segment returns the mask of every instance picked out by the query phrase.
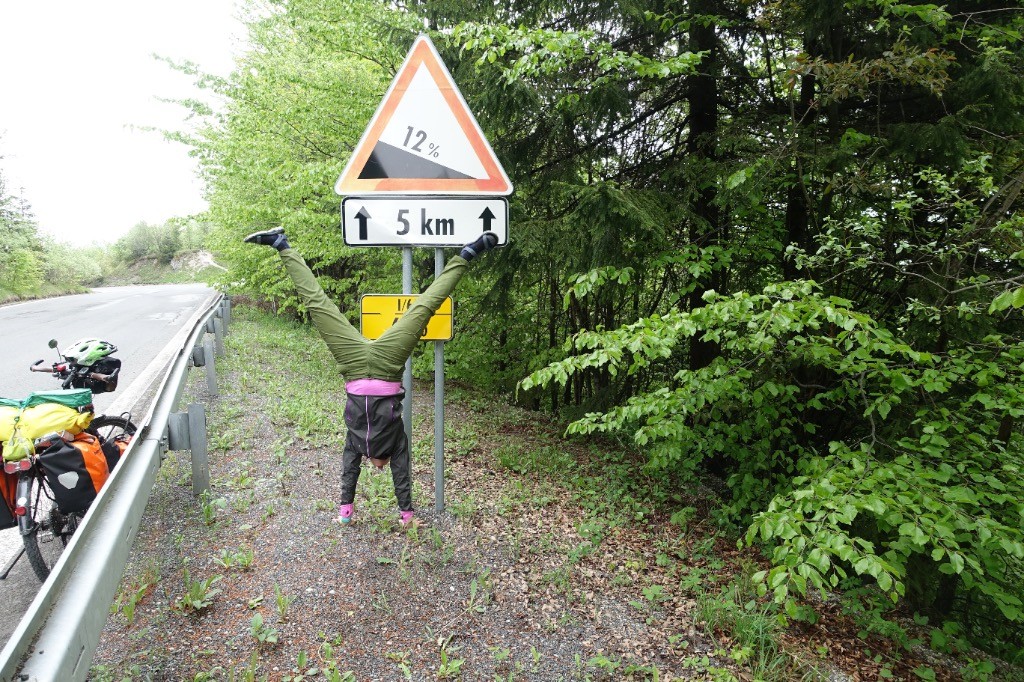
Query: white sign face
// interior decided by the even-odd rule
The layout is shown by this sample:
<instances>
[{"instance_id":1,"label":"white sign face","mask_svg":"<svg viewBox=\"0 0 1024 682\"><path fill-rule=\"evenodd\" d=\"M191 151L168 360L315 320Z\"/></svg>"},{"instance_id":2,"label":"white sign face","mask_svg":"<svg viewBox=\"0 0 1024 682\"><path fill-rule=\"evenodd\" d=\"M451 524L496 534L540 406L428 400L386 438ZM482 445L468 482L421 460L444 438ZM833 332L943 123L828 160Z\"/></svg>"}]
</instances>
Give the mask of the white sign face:
<instances>
[{"instance_id":1,"label":"white sign face","mask_svg":"<svg viewBox=\"0 0 1024 682\"><path fill-rule=\"evenodd\" d=\"M415 42L335 186L337 193L346 196L364 196L372 194L412 195L417 194L448 195L502 196L512 193L512 185L474 117L429 38L421 35Z\"/></svg>"},{"instance_id":2,"label":"white sign face","mask_svg":"<svg viewBox=\"0 0 1024 682\"><path fill-rule=\"evenodd\" d=\"M447 105L442 93L429 74L425 64L420 64L415 71L404 97L398 103L387 125L380 135L379 142L452 171L451 176L483 179L487 177L486 171L451 109Z\"/></svg>"},{"instance_id":3,"label":"white sign face","mask_svg":"<svg viewBox=\"0 0 1024 682\"><path fill-rule=\"evenodd\" d=\"M404 246L451 247L462 246L474 240L485 231L494 231L498 236L500 245L506 244L508 239L508 204L504 198L420 197L399 197L374 196L370 197L348 197L342 201L342 225L344 240L347 246Z\"/></svg>"}]
</instances>

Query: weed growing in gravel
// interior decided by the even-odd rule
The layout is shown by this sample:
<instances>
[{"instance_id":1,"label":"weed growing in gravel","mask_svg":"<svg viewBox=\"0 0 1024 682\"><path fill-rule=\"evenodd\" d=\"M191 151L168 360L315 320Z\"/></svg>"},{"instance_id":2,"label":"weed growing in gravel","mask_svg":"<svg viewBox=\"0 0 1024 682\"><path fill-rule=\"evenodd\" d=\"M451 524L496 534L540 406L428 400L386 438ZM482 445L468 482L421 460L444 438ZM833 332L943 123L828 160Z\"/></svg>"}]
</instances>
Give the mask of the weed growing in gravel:
<instances>
[{"instance_id":1,"label":"weed growing in gravel","mask_svg":"<svg viewBox=\"0 0 1024 682\"><path fill-rule=\"evenodd\" d=\"M386 592L382 589L373 599L371 602L371 606L376 610L386 615L391 615L392 609L388 598Z\"/></svg>"},{"instance_id":2,"label":"weed growing in gravel","mask_svg":"<svg viewBox=\"0 0 1024 682\"><path fill-rule=\"evenodd\" d=\"M649 680L656 682L661 679L658 668L653 665L645 666L621 662L613 657L601 655L590 658L584 663L578 653L575 660L575 678L584 682L593 682L626 679L632 680L637 679ZM736 678L723 669L729 677L712 676L713 682L737 682ZM700 672L707 672L710 668L702 668Z\"/></svg>"},{"instance_id":3,"label":"weed growing in gravel","mask_svg":"<svg viewBox=\"0 0 1024 682\"><path fill-rule=\"evenodd\" d=\"M120 671L104 665L97 665L90 668L89 675L89 679L95 682L130 682L136 678L142 676L142 671L139 665L133 664L126 670Z\"/></svg>"},{"instance_id":4,"label":"weed growing in gravel","mask_svg":"<svg viewBox=\"0 0 1024 682\"><path fill-rule=\"evenodd\" d=\"M229 452L237 446L239 440L239 436L238 432L229 429L215 428L208 429L208 447L211 452ZM215 426L214 422L211 426Z\"/></svg>"},{"instance_id":5,"label":"weed growing in gravel","mask_svg":"<svg viewBox=\"0 0 1024 682\"><path fill-rule=\"evenodd\" d=\"M298 653L295 666L281 678L283 682L303 682L320 676L320 668L310 662L309 654L303 650Z\"/></svg>"},{"instance_id":6,"label":"weed growing in gravel","mask_svg":"<svg viewBox=\"0 0 1024 682\"><path fill-rule=\"evenodd\" d=\"M412 680L412 671L409 664L410 660L410 656L408 652L402 651L388 652L385 657L396 664L402 674L404 679L408 680Z\"/></svg>"},{"instance_id":7,"label":"weed growing in gravel","mask_svg":"<svg viewBox=\"0 0 1024 682\"><path fill-rule=\"evenodd\" d=\"M228 423L236 421L246 414L246 410L243 406L236 403L224 402L219 402L215 407L218 419Z\"/></svg>"},{"instance_id":8,"label":"weed growing in gravel","mask_svg":"<svg viewBox=\"0 0 1024 682\"><path fill-rule=\"evenodd\" d=\"M634 581L633 577L626 571L620 571L615 573L610 582L610 585L614 587L623 587L632 585Z\"/></svg>"},{"instance_id":9,"label":"weed growing in gravel","mask_svg":"<svg viewBox=\"0 0 1024 682\"><path fill-rule=\"evenodd\" d=\"M254 550L242 547L237 550L222 549L220 553L213 558L214 562L227 570L236 569L243 571L251 569L254 559Z\"/></svg>"},{"instance_id":10,"label":"weed growing in gravel","mask_svg":"<svg viewBox=\"0 0 1024 682\"><path fill-rule=\"evenodd\" d=\"M507 538L506 550L510 560L514 563L518 563L521 557L522 551L522 545L523 533L518 527L514 527L511 533Z\"/></svg>"},{"instance_id":11,"label":"weed growing in gravel","mask_svg":"<svg viewBox=\"0 0 1024 682\"><path fill-rule=\"evenodd\" d=\"M563 594L568 598L572 591L570 570L563 566L551 571L546 572L542 575L542 579L550 585L557 591Z\"/></svg>"},{"instance_id":12,"label":"weed growing in gravel","mask_svg":"<svg viewBox=\"0 0 1024 682\"><path fill-rule=\"evenodd\" d=\"M506 482L500 495L497 500L495 510L500 516L505 516L510 514L516 514L518 509L525 503L528 498L526 481L518 478L512 478Z\"/></svg>"},{"instance_id":13,"label":"weed growing in gravel","mask_svg":"<svg viewBox=\"0 0 1024 682\"><path fill-rule=\"evenodd\" d=\"M185 593L175 601L175 606L182 611L198 612L213 604L213 598L222 591L212 586L224 578L220 575L212 576L204 580L193 580L187 568L183 572Z\"/></svg>"},{"instance_id":14,"label":"weed growing in gravel","mask_svg":"<svg viewBox=\"0 0 1024 682\"><path fill-rule=\"evenodd\" d=\"M417 530L414 526L410 531L402 548L402 552L398 564L398 571L400 580L405 583L410 583L412 579L412 573L411 566L413 559L413 554L412 547L414 547L415 537Z\"/></svg>"},{"instance_id":15,"label":"weed growing in gravel","mask_svg":"<svg viewBox=\"0 0 1024 682\"><path fill-rule=\"evenodd\" d=\"M478 511L478 505L476 499L471 496L467 495L465 496L455 497L447 506L452 515L461 520L468 520Z\"/></svg>"},{"instance_id":16,"label":"weed growing in gravel","mask_svg":"<svg viewBox=\"0 0 1024 682\"><path fill-rule=\"evenodd\" d=\"M424 562L434 565L446 566L454 559L455 547L446 541L438 529L433 527L428 527L425 531L414 527L408 533L409 537L413 538L419 541L420 534L422 531L425 535L423 542L429 545L434 551L433 555L428 555Z\"/></svg>"},{"instance_id":17,"label":"weed growing in gravel","mask_svg":"<svg viewBox=\"0 0 1024 682\"><path fill-rule=\"evenodd\" d=\"M356 678L351 671L345 671L343 672L338 669L338 660L333 647L330 643L324 642L321 646L321 659L322 663L321 674L327 682L356 682Z\"/></svg>"},{"instance_id":18,"label":"weed growing in gravel","mask_svg":"<svg viewBox=\"0 0 1024 682\"><path fill-rule=\"evenodd\" d=\"M239 462L241 469L228 483L228 487L237 490L246 490L252 487L255 483L255 479L251 473L252 463L246 460Z\"/></svg>"},{"instance_id":19,"label":"weed growing in gravel","mask_svg":"<svg viewBox=\"0 0 1024 682\"><path fill-rule=\"evenodd\" d=\"M444 539L439 530L434 527L429 527L424 531L426 535L426 539L436 551L442 549L446 544ZM420 530L416 528L417 537Z\"/></svg>"},{"instance_id":20,"label":"weed growing in gravel","mask_svg":"<svg viewBox=\"0 0 1024 682\"><path fill-rule=\"evenodd\" d=\"M531 669L532 672L536 672L539 670L540 662L542 658L542 654L535 646L531 645L530 649L531 653L531 657L533 665Z\"/></svg>"},{"instance_id":21,"label":"weed growing in gravel","mask_svg":"<svg viewBox=\"0 0 1024 682\"><path fill-rule=\"evenodd\" d=\"M491 582L489 569L484 569L478 576L473 578L470 583L470 593L466 608L466 613L483 613L491 598Z\"/></svg>"},{"instance_id":22,"label":"weed growing in gravel","mask_svg":"<svg viewBox=\"0 0 1024 682\"><path fill-rule=\"evenodd\" d=\"M257 678L257 671L259 667L259 651L254 651L250 657L249 661L244 667L237 670L232 667L227 678L227 682L266 682L270 678L265 674Z\"/></svg>"},{"instance_id":23,"label":"weed growing in gravel","mask_svg":"<svg viewBox=\"0 0 1024 682\"><path fill-rule=\"evenodd\" d=\"M575 627L579 625L579 619L570 611L563 611L560 615L557 624L560 627L572 626Z\"/></svg>"},{"instance_id":24,"label":"weed growing in gravel","mask_svg":"<svg viewBox=\"0 0 1024 682\"><path fill-rule=\"evenodd\" d=\"M288 439L274 447L274 456L275 464L280 467L288 467L291 462L291 458L286 448L293 446L293 439Z\"/></svg>"},{"instance_id":25,"label":"weed growing in gravel","mask_svg":"<svg viewBox=\"0 0 1024 682\"><path fill-rule=\"evenodd\" d=\"M357 508L363 507L357 511L362 518L367 518L374 532L382 534L388 533L392 530L397 519L397 507L395 501L392 479L388 470L378 471L372 466L366 466L361 473L357 490L362 504L357 504Z\"/></svg>"},{"instance_id":26,"label":"weed growing in gravel","mask_svg":"<svg viewBox=\"0 0 1024 682\"><path fill-rule=\"evenodd\" d=\"M186 486L190 485L191 477L191 465L187 467L183 465L183 458L179 456L179 451L168 451L157 472L157 482L161 484Z\"/></svg>"},{"instance_id":27,"label":"weed growing in gravel","mask_svg":"<svg viewBox=\"0 0 1024 682\"><path fill-rule=\"evenodd\" d=\"M241 514L246 513L253 504L257 501L257 497L254 491L250 490L247 490L242 493L235 496L230 503L233 510Z\"/></svg>"},{"instance_id":28,"label":"weed growing in gravel","mask_svg":"<svg viewBox=\"0 0 1024 682\"><path fill-rule=\"evenodd\" d=\"M295 601L295 597L285 595L277 583L274 584L275 602L276 608L278 615L279 621L283 622L286 620L286 616L289 606Z\"/></svg>"},{"instance_id":29,"label":"weed growing in gravel","mask_svg":"<svg viewBox=\"0 0 1024 682\"><path fill-rule=\"evenodd\" d=\"M571 564L579 563L584 558L594 553L603 541L607 534L608 528L608 524L599 519L590 518L581 522L578 528L579 535L583 538L583 542L569 552L568 558Z\"/></svg>"},{"instance_id":30,"label":"weed growing in gravel","mask_svg":"<svg viewBox=\"0 0 1024 682\"><path fill-rule=\"evenodd\" d=\"M265 623L261 613L255 613L250 623L250 632L260 645L269 643L276 644L279 639L279 633L277 629Z\"/></svg>"},{"instance_id":31,"label":"weed growing in gravel","mask_svg":"<svg viewBox=\"0 0 1024 682\"><path fill-rule=\"evenodd\" d=\"M200 507L203 523L209 527L216 523L218 510L224 509L227 505L227 501L225 497L212 498L208 492L204 491L200 497Z\"/></svg>"},{"instance_id":32,"label":"weed growing in gravel","mask_svg":"<svg viewBox=\"0 0 1024 682\"><path fill-rule=\"evenodd\" d=\"M461 675L465 660L455 656L460 647L451 645L451 636L439 639L439 655L440 661L437 673L437 679L458 679Z\"/></svg>"},{"instance_id":33,"label":"weed growing in gravel","mask_svg":"<svg viewBox=\"0 0 1024 682\"><path fill-rule=\"evenodd\" d=\"M150 590L159 580L159 572L155 564L150 564L145 573L133 581L124 586L111 606L110 613L121 612L128 623L133 623L137 604L147 595Z\"/></svg>"},{"instance_id":34,"label":"weed growing in gravel","mask_svg":"<svg viewBox=\"0 0 1024 682\"><path fill-rule=\"evenodd\" d=\"M294 474L290 468L279 468L274 471L273 476L277 486L279 494L283 497L290 496L291 492L287 484L288 480L294 477Z\"/></svg>"},{"instance_id":35,"label":"weed growing in gravel","mask_svg":"<svg viewBox=\"0 0 1024 682\"><path fill-rule=\"evenodd\" d=\"M642 588L643 600L633 600L628 603L642 613L646 614L646 621L648 625L653 624L655 615L660 609L660 604L669 598L665 595L663 586L659 584L652 584Z\"/></svg>"},{"instance_id":36,"label":"weed growing in gravel","mask_svg":"<svg viewBox=\"0 0 1024 682\"><path fill-rule=\"evenodd\" d=\"M494 646L489 646L488 648L491 652L492 656L496 662L500 663L509 660L511 655L511 650L507 648Z\"/></svg>"}]
</instances>

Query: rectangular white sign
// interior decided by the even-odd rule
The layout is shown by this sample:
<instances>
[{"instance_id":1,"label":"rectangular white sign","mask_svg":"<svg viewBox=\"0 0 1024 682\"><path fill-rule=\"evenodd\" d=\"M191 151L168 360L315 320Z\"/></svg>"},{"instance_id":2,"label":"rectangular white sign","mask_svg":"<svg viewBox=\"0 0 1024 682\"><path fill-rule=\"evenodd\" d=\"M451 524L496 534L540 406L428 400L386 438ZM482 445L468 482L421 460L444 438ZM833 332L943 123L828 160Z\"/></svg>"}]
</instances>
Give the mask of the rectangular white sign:
<instances>
[{"instance_id":1,"label":"rectangular white sign","mask_svg":"<svg viewBox=\"0 0 1024 682\"><path fill-rule=\"evenodd\" d=\"M440 197L427 196L411 197L372 196L368 197L348 197L342 201L342 227L345 244L351 246L404 246L452 247L465 245L486 231L493 231L499 236L499 246L508 242L508 203L504 198Z\"/></svg>"}]
</instances>

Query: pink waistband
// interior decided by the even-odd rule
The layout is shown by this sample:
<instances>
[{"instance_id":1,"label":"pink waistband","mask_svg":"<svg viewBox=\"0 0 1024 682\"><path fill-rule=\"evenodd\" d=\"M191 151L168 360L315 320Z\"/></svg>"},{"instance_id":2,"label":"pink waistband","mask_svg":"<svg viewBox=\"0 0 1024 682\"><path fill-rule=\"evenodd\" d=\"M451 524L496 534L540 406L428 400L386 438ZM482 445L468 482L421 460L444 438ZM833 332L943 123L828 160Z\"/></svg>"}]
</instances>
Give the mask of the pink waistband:
<instances>
[{"instance_id":1,"label":"pink waistband","mask_svg":"<svg viewBox=\"0 0 1024 682\"><path fill-rule=\"evenodd\" d=\"M400 382L391 382L378 379L367 378L365 379L359 379L347 382L345 386L347 393L355 395L370 396L388 396L397 395L402 392L402 386Z\"/></svg>"}]
</instances>

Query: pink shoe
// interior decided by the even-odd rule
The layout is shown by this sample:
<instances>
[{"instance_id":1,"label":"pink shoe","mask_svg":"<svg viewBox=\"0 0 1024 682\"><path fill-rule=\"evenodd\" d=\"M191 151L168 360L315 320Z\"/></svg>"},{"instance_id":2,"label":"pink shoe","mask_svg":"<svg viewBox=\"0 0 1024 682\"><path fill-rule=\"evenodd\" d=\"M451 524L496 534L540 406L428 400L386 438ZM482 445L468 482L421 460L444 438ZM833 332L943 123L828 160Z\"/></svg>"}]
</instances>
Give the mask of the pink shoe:
<instances>
[{"instance_id":1,"label":"pink shoe","mask_svg":"<svg viewBox=\"0 0 1024 682\"><path fill-rule=\"evenodd\" d=\"M353 515L353 503L340 505L338 519L340 523L347 524L350 522Z\"/></svg>"},{"instance_id":2,"label":"pink shoe","mask_svg":"<svg viewBox=\"0 0 1024 682\"><path fill-rule=\"evenodd\" d=\"M400 511L400 524L404 527L408 526L414 522L414 513L413 509L408 511Z\"/></svg>"}]
</instances>

